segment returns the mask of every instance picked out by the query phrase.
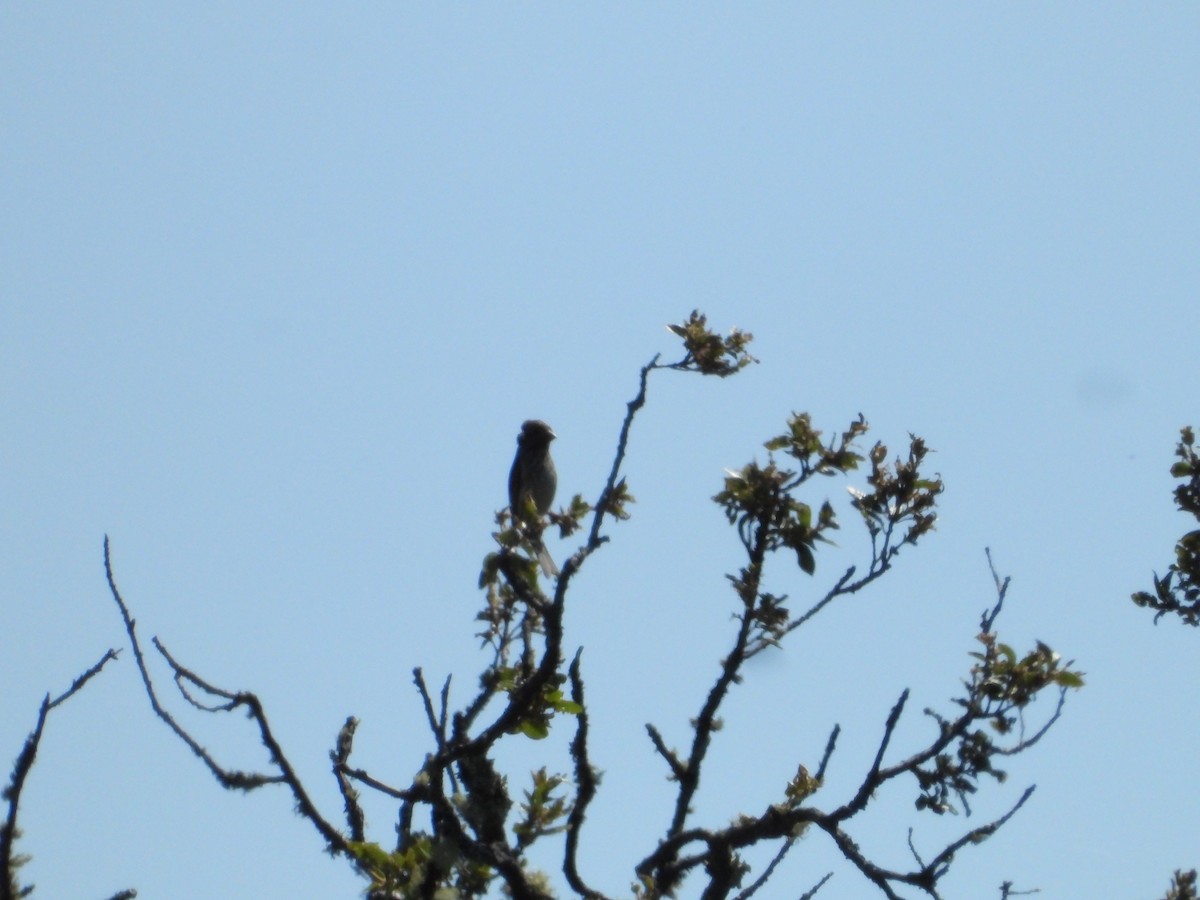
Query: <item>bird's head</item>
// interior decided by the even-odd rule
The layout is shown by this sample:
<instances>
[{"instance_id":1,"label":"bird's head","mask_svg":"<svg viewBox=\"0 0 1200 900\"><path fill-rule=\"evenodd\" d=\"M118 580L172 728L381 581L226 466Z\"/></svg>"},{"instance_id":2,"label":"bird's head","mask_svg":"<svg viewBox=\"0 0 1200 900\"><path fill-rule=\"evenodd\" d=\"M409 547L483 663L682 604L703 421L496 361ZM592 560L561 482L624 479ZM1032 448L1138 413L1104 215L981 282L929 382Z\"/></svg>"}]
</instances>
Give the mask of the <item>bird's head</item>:
<instances>
[{"instance_id":1,"label":"bird's head","mask_svg":"<svg viewBox=\"0 0 1200 900\"><path fill-rule=\"evenodd\" d=\"M555 439L556 435L547 423L541 420L528 420L523 423L518 440L519 445L535 448L548 446L551 441Z\"/></svg>"}]
</instances>

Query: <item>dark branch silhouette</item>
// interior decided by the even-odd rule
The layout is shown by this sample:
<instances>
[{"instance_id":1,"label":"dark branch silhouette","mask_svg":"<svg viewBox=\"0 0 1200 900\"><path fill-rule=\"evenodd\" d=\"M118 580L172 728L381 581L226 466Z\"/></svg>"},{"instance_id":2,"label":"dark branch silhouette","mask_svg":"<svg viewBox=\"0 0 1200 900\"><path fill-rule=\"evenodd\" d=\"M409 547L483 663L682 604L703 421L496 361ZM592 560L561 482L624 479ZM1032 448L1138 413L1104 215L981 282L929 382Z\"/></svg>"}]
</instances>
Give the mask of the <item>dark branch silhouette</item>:
<instances>
[{"instance_id":1,"label":"dark branch silhouette","mask_svg":"<svg viewBox=\"0 0 1200 900\"><path fill-rule=\"evenodd\" d=\"M35 762L49 713L66 702L76 694L111 661L116 659L119 651L110 648L98 661L75 678L68 689L53 699L47 694L40 705L34 728L27 738L14 763L9 781L0 796L6 803L5 817L0 829L0 860L5 876L0 883L0 900L12 900L30 895L33 890L33 885L19 886L16 872L29 858L14 853L15 843L20 834L17 821L22 792ZM115 896L136 897L135 891L126 890Z\"/></svg>"}]
</instances>

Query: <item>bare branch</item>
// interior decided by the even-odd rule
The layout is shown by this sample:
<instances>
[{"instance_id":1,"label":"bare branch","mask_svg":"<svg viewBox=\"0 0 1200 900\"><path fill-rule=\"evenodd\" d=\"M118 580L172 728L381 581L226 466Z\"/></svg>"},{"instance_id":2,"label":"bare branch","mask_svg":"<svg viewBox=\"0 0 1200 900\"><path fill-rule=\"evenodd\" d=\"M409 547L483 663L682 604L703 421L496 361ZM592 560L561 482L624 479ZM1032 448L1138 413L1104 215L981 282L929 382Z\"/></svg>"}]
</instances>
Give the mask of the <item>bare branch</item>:
<instances>
[{"instance_id":1,"label":"bare branch","mask_svg":"<svg viewBox=\"0 0 1200 900\"><path fill-rule=\"evenodd\" d=\"M682 774L674 812L668 835L674 835L681 831L689 813L691 800L699 787L700 771L710 743L717 712L728 691L738 677L738 673L745 660L745 652L753 620L750 611L746 610L741 614L739 628L734 647L722 663L721 672L694 722L694 734L692 748ZM758 568L761 569L761 556L766 548L758 548ZM756 565L752 562L750 568L755 571Z\"/></svg>"},{"instance_id":2,"label":"bare branch","mask_svg":"<svg viewBox=\"0 0 1200 900\"><path fill-rule=\"evenodd\" d=\"M250 717L258 726L261 742L268 752L270 760L281 773L277 776L270 776L270 781L284 783L289 787L297 803L297 811L311 822L324 839L331 851L350 854L344 837L320 815L272 732L260 700L255 694L247 692L234 693L215 688L212 692L232 698L232 708L239 706L246 707ZM155 646L169 663L177 676L209 689L207 685L193 673L174 660L159 640L154 638ZM233 787L243 787L234 783Z\"/></svg>"},{"instance_id":3,"label":"bare branch","mask_svg":"<svg viewBox=\"0 0 1200 900\"><path fill-rule=\"evenodd\" d=\"M786 630L789 633L801 627L817 614L835 598L844 594L852 593L877 576L868 576L855 585L847 587L856 571L856 566L850 566L821 600L815 604L799 618L789 624Z\"/></svg>"},{"instance_id":4,"label":"bare branch","mask_svg":"<svg viewBox=\"0 0 1200 900\"><path fill-rule=\"evenodd\" d=\"M424 680L423 673L421 667L414 667L413 672L413 680L420 694L429 727L440 749L444 742L444 738L439 726L439 719L434 709L433 702Z\"/></svg>"},{"instance_id":5,"label":"bare branch","mask_svg":"<svg viewBox=\"0 0 1200 900\"><path fill-rule=\"evenodd\" d=\"M663 839L657 848L636 866L635 871L640 877L653 876L658 883L660 891L665 892L667 887L687 866L686 860L680 862L679 855L683 847L695 841L708 842L711 837L710 832L702 829L689 829ZM692 865L703 862L704 856L696 857Z\"/></svg>"},{"instance_id":6,"label":"bare branch","mask_svg":"<svg viewBox=\"0 0 1200 900\"><path fill-rule=\"evenodd\" d=\"M1065 706L1067 688L1061 687L1055 711L1042 726L1032 737L1023 740L1011 747L996 747L996 754L1009 756L1018 754L1028 749L1038 742L1060 718Z\"/></svg>"},{"instance_id":7,"label":"bare branch","mask_svg":"<svg viewBox=\"0 0 1200 900\"><path fill-rule=\"evenodd\" d=\"M249 789L280 780L269 776L248 775L243 773L225 773L205 749L186 732L160 703L145 662L144 655L136 631L136 625L116 585L111 563L109 539L106 534L104 541L104 558L106 577L111 594L120 612L132 645L136 663L153 710L208 768L223 786Z\"/></svg>"},{"instance_id":8,"label":"bare branch","mask_svg":"<svg viewBox=\"0 0 1200 900\"><path fill-rule=\"evenodd\" d=\"M50 710L64 703L85 686L87 682L100 672L106 664L119 656L120 650L109 648L98 662L76 677L69 688L48 704Z\"/></svg>"},{"instance_id":9,"label":"bare branch","mask_svg":"<svg viewBox=\"0 0 1200 900\"><path fill-rule=\"evenodd\" d=\"M99 661L76 677L69 688L53 700L48 693L40 705L34 729L27 738L14 763L9 782L0 795L8 804L3 824L0 828L0 868L5 873L0 879L0 900L9 900L17 896L26 896L33 888L19 889L14 879L15 872L22 860L14 857L13 851L18 831L16 823L22 791L35 761L47 718L51 710L63 704L78 692L111 661L117 658L119 651L109 648Z\"/></svg>"},{"instance_id":10,"label":"bare branch","mask_svg":"<svg viewBox=\"0 0 1200 900\"><path fill-rule=\"evenodd\" d=\"M449 698L452 676L447 674L440 693L440 708L437 725L437 731L444 743L446 735L446 733Z\"/></svg>"},{"instance_id":11,"label":"bare branch","mask_svg":"<svg viewBox=\"0 0 1200 900\"><path fill-rule=\"evenodd\" d=\"M627 412L622 424L612 465L608 478L595 505L593 519L586 546L591 549L599 545L600 539L599 533L605 513L608 511L607 501L613 494L625 456L633 420L638 411L643 407L646 401L649 373L658 367L659 354L655 354L650 361L640 370L639 389L634 399L627 404Z\"/></svg>"},{"instance_id":12,"label":"bare branch","mask_svg":"<svg viewBox=\"0 0 1200 900\"><path fill-rule=\"evenodd\" d=\"M343 799L346 818L351 840L362 843L365 839L365 816L358 800L358 795L349 782L346 772L348 761L352 751L353 739L359 721L352 716L347 718L338 736L334 750L330 754L333 765L333 772Z\"/></svg>"},{"instance_id":13,"label":"bare branch","mask_svg":"<svg viewBox=\"0 0 1200 900\"><path fill-rule=\"evenodd\" d=\"M844 857L859 869L861 874L878 887L889 900L903 900L892 888L890 881L904 879L902 874L883 869L870 862L861 852L857 844L831 818L817 823L832 838Z\"/></svg>"},{"instance_id":14,"label":"bare branch","mask_svg":"<svg viewBox=\"0 0 1200 900\"><path fill-rule=\"evenodd\" d=\"M818 782L823 782L827 767L836 745L837 739L840 733L840 725L835 725L830 734L815 777Z\"/></svg>"},{"instance_id":15,"label":"bare branch","mask_svg":"<svg viewBox=\"0 0 1200 900\"><path fill-rule=\"evenodd\" d=\"M926 865L914 843L913 836L914 830L910 827L907 833L907 843L910 851L919 868L924 869Z\"/></svg>"},{"instance_id":16,"label":"bare branch","mask_svg":"<svg viewBox=\"0 0 1200 900\"><path fill-rule=\"evenodd\" d=\"M1007 576L1001 579L996 570L991 553L990 548L984 548L988 564L997 592L997 601L990 610L983 613L980 625L981 632L987 633L992 631L995 621L1001 612L1006 598L1008 588L1011 580L1011 576Z\"/></svg>"},{"instance_id":17,"label":"bare branch","mask_svg":"<svg viewBox=\"0 0 1200 900\"><path fill-rule=\"evenodd\" d=\"M945 848L924 869L931 872L935 880L943 876L955 854L967 844L977 844L993 834L1009 820L1028 800L1036 789L1036 785L1030 785L1022 794L1018 801L1003 815L989 823L971 830Z\"/></svg>"},{"instance_id":18,"label":"bare branch","mask_svg":"<svg viewBox=\"0 0 1200 900\"><path fill-rule=\"evenodd\" d=\"M686 773L686 766L678 757L675 752L667 746L661 734L654 725L647 723L645 727L650 738L657 752L664 758L672 772L672 777L676 780L682 780Z\"/></svg>"},{"instance_id":19,"label":"bare branch","mask_svg":"<svg viewBox=\"0 0 1200 900\"><path fill-rule=\"evenodd\" d=\"M1001 897L1000 900L1009 900L1009 898L1019 896L1033 895L1041 892L1039 888L1020 890L1014 889L1012 881L1005 881L1000 886Z\"/></svg>"},{"instance_id":20,"label":"bare branch","mask_svg":"<svg viewBox=\"0 0 1200 900\"><path fill-rule=\"evenodd\" d=\"M155 646L171 668L177 684L183 689L187 682L212 695L228 701L216 711L230 711L243 706L258 726L261 742L267 750L270 761L278 770L278 774L245 773L226 769L181 726L160 703L147 667L134 622L115 582L111 561L109 539L104 537L104 557L106 577L112 596L119 609L134 650L134 656L153 710L208 768L221 785L227 788L249 791L267 784L282 783L288 786L296 802L298 812L310 822L322 836L330 851L355 859L342 835L320 815L272 732L259 699L253 693L228 691L209 683L176 661L157 638L153 639Z\"/></svg>"},{"instance_id":21,"label":"bare branch","mask_svg":"<svg viewBox=\"0 0 1200 900\"><path fill-rule=\"evenodd\" d=\"M578 650L570 666L569 673L572 689L572 701L580 707L580 711L576 716L577 721L576 734L571 743L570 750L575 766L576 798L568 816L564 849L564 860L563 871L571 888L578 894L590 900L604 900L604 895L588 886L578 872L577 855L580 832L585 820L587 808L597 792L598 778L589 761L587 742L589 724L584 697L584 686L580 670L580 657L582 650Z\"/></svg>"},{"instance_id":22,"label":"bare branch","mask_svg":"<svg viewBox=\"0 0 1200 900\"><path fill-rule=\"evenodd\" d=\"M836 821L848 818L861 811L866 805L871 795L887 778L881 775L882 761L893 733L909 696L909 690L905 689L889 714L885 724L884 732L871 767L853 799L832 815Z\"/></svg>"},{"instance_id":23,"label":"bare branch","mask_svg":"<svg viewBox=\"0 0 1200 900\"><path fill-rule=\"evenodd\" d=\"M260 773L247 773L236 770L227 770L188 732L179 725L174 718L159 702L144 662L139 666L154 711L192 750L206 765L223 787L248 791L270 784L284 782L283 776ZM156 648L172 668L174 678L182 693L198 708L213 712L230 712L243 703L239 695L211 685L177 663L157 638L152 638ZM187 681L214 695L227 698L227 702L218 706L207 707L192 699L185 686ZM133 630L131 621L127 621L127 629L134 644L136 658L142 660L140 647Z\"/></svg>"},{"instance_id":24,"label":"bare branch","mask_svg":"<svg viewBox=\"0 0 1200 900\"><path fill-rule=\"evenodd\" d=\"M398 789L390 786L378 780L362 769L343 766L340 771L347 777L360 782L383 794L402 801L411 801L424 796L424 794L411 789Z\"/></svg>"},{"instance_id":25,"label":"bare branch","mask_svg":"<svg viewBox=\"0 0 1200 900\"><path fill-rule=\"evenodd\" d=\"M759 877L749 886L736 895L735 900L749 900L770 878L777 867L791 850L797 840L789 836L782 844L780 848ZM805 895L810 897L831 877L831 873Z\"/></svg>"},{"instance_id":26,"label":"bare branch","mask_svg":"<svg viewBox=\"0 0 1200 900\"><path fill-rule=\"evenodd\" d=\"M798 900L811 900L817 893L833 876L832 871L821 878L814 886L799 897Z\"/></svg>"}]
</instances>

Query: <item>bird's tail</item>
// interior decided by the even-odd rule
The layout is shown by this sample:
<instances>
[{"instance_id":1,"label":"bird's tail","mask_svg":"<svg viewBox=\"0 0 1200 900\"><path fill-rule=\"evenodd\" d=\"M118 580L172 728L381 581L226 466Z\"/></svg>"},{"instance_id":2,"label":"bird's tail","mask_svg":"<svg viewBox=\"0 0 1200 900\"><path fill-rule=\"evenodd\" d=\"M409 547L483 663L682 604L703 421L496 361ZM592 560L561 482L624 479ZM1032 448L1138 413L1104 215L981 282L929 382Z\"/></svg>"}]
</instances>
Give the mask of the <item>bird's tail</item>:
<instances>
[{"instance_id":1,"label":"bird's tail","mask_svg":"<svg viewBox=\"0 0 1200 900\"><path fill-rule=\"evenodd\" d=\"M539 540L538 545L538 560L544 574L548 577L557 577L560 573L559 569L543 544Z\"/></svg>"}]
</instances>

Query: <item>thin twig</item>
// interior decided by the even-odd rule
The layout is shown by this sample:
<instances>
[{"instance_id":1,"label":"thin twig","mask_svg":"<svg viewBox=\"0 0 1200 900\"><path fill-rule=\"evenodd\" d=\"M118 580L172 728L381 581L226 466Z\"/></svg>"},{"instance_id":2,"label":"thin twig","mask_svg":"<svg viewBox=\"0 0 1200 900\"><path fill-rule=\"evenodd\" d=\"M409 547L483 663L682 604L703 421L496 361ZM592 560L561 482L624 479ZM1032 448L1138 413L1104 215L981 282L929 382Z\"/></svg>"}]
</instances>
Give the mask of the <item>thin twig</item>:
<instances>
[{"instance_id":1,"label":"thin twig","mask_svg":"<svg viewBox=\"0 0 1200 900\"><path fill-rule=\"evenodd\" d=\"M1036 733L1032 737L1023 740L1009 748L997 747L996 752L1000 755L1015 755L1028 749L1039 741L1059 719L1064 709L1067 691L1067 687L1060 687L1059 697L1057 702L1055 711Z\"/></svg>"},{"instance_id":2,"label":"thin twig","mask_svg":"<svg viewBox=\"0 0 1200 900\"><path fill-rule=\"evenodd\" d=\"M587 808L596 794L598 783L597 775L589 760L587 742L589 724L584 695L584 686L580 669L581 648L576 654L569 668L572 701L580 707L577 718L576 733L570 745L570 752L575 764L576 799L568 815L564 848L564 858L563 871L571 888L579 895L590 900L604 900L604 895L593 889L584 882L578 871L577 854L580 832L585 820Z\"/></svg>"},{"instance_id":3,"label":"thin twig","mask_svg":"<svg viewBox=\"0 0 1200 900\"><path fill-rule=\"evenodd\" d=\"M853 799L838 810L833 816L838 820L850 817L863 809L871 795L886 778L881 777L882 761L909 695L909 691L906 687L890 712L885 724L884 732L871 767Z\"/></svg>"},{"instance_id":4,"label":"thin twig","mask_svg":"<svg viewBox=\"0 0 1200 900\"><path fill-rule=\"evenodd\" d=\"M70 687L59 696L49 703L50 710L64 703L85 686L87 682L99 673L107 663L118 658L120 650L109 648L99 661L75 678Z\"/></svg>"},{"instance_id":5,"label":"thin twig","mask_svg":"<svg viewBox=\"0 0 1200 900\"><path fill-rule=\"evenodd\" d=\"M924 869L926 866L918 850L917 850L913 839L914 829L910 827L907 833L907 843L910 851L919 868Z\"/></svg>"},{"instance_id":6,"label":"thin twig","mask_svg":"<svg viewBox=\"0 0 1200 900\"><path fill-rule=\"evenodd\" d=\"M996 570L989 547L984 549L990 571L997 591L997 601L989 611L985 611L981 617L981 632L990 633L996 619L1002 610L1011 578L1007 576L1001 579Z\"/></svg>"},{"instance_id":7,"label":"thin twig","mask_svg":"<svg viewBox=\"0 0 1200 900\"><path fill-rule=\"evenodd\" d=\"M790 623L783 631L784 635L789 634L803 626L838 597L855 594L882 576L887 568L876 569L873 563L867 574L855 581L851 581L856 572L856 566L850 566L824 596L798 618ZM747 658L757 655L770 647L778 644L778 638L770 641L759 640L750 647L746 654Z\"/></svg>"},{"instance_id":8,"label":"thin twig","mask_svg":"<svg viewBox=\"0 0 1200 900\"><path fill-rule=\"evenodd\" d=\"M378 780L361 768L342 767L342 772L348 777L364 784L381 793L399 800L412 800L420 796L416 791L409 789L398 789L390 786Z\"/></svg>"},{"instance_id":9,"label":"thin twig","mask_svg":"<svg viewBox=\"0 0 1200 900\"><path fill-rule=\"evenodd\" d=\"M0 883L0 900L8 900L15 868L13 864L13 850L17 834L17 818L22 791L35 761L47 718L51 710L63 704L78 692L111 661L117 658L119 650L109 648L99 661L75 678L69 688L53 700L48 693L40 705L34 729L28 736L14 763L9 782L0 796L8 802L4 822L0 829ZM24 892L19 892L19 896L25 896Z\"/></svg>"},{"instance_id":10,"label":"thin twig","mask_svg":"<svg viewBox=\"0 0 1200 900\"><path fill-rule=\"evenodd\" d=\"M771 877L777 867L791 850L797 840L793 836L784 840L780 848L759 877L750 885L735 896L735 900L749 900Z\"/></svg>"},{"instance_id":11,"label":"thin twig","mask_svg":"<svg viewBox=\"0 0 1200 900\"><path fill-rule=\"evenodd\" d=\"M421 667L414 667L413 672L413 680L423 701L423 705L429 727L440 750L443 743L438 717L434 709L433 702L426 685Z\"/></svg>"},{"instance_id":12,"label":"thin twig","mask_svg":"<svg viewBox=\"0 0 1200 900\"><path fill-rule=\"evenodd\" d=\"M902 874L887 871L873 864L863 855L858 846L841 828L835 821L831 818L817 823L832 838L844 857L852 863L865 877L879 888L889 900L903 900L894 891L890 883Z\"/></svg>"},{"instance_id":13,"label":"thin twig","mask_svg":"<svg viewBox=\"0 0 1200 900\"><path fill-rule=\"evenodd\" d=\"M646 401L649 373L658 367L658 360L662 354L655 354L650 361L640 370L639 389L634 399L627 404L627 410L618 439L616 451L609 476L594 508L594 513L587 543L589 547L595 545L599 539L599 533L604 515L607 511L607 501L614 491L625 456L630 432L635 415L644 405Z\"/></svg>"},{"instance_id":14,"label":"thin twig","mask_svg":"<svg viewBox=\"0 0 1200 900\"><path fill-rule=\"evenodd\" d=\"M682 830L691 807L691 802L699 786L701 768L709 747L718 710L731 687L739 680L739 672L745 662L755 619L752 605L748 603L739 618L740 623L733 647L721 664L721 671L694 721L692 747L680 778L674 813L667 836L675 835ZM746 584L744 596L758 598L765 558L768 550L768 524L760 521L756 526L756 536L744 574Z\"/></svg>"},{"instance_id":15,"label":"thin twig","mask_svg":"<svg viewBox=\"0 0 1200 900\"><path fill-rule=\"evenodd\" d=\"M817 893L832 877L833 873L829 872L822 878L810 889L800 896L797 900L811 900Z\"/></svg>"},{"instance_id":16,"label":"thin twig","mask_svg":"<svg viewBox=\"0 0 1200 900\"><path fill-rule=\"evenodd\" d=\"M831 732L822 757L815 777L818 782L823 782L827 766L834 751L838 737L840 733L840 725L836 724Z\"/></svg>"},{"instance_id":17,"label":"thin twig","mask_svg":"<svg viewBox=\"0 0 1200 900\"><path fill-rule=\"evenodd\" d=\"M1022 794L1018 801L1006 813L989 823L971 830L950 844L943 850L924 868L933 875L935 880L943 876L954 856L960 849L968 844L977 844L993 834L1008 821L1029 799L1036 789L1036 785L1030 785Z\"/></svg>"},{"instance_id":18,"label":"thin twig","mask_svg":"<svg viewBox=\"0 0 1200 900\"><path fill-rule=\"evenodd\" d=\"M672 772L672 777L677 781L686 776L686 766L666 744L661 734L653 724L647 723L645 728L657 752L664 758Z\"/></svg>"},{"instance_id":19,"label":"thin twig","mask_svg":"<svg viewBox=\"0 0 1200 900\"><path fill-rule=\"evenodd\" d=\"M334 751L330 754L333 765L333 773L343 799L345 815L351 840L361 843L365 841L365 815L358 801L358 794L349 782L346 771L352 750L354 735L358 725L358 720L352 716L347 718L337 737Z\"/></svg>"}]
</instances>

